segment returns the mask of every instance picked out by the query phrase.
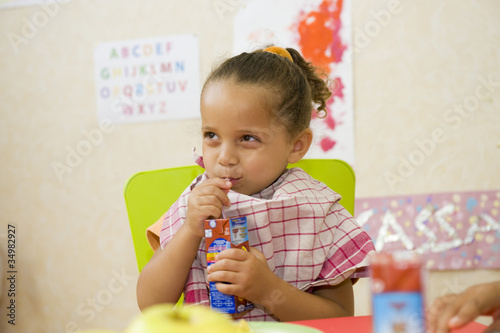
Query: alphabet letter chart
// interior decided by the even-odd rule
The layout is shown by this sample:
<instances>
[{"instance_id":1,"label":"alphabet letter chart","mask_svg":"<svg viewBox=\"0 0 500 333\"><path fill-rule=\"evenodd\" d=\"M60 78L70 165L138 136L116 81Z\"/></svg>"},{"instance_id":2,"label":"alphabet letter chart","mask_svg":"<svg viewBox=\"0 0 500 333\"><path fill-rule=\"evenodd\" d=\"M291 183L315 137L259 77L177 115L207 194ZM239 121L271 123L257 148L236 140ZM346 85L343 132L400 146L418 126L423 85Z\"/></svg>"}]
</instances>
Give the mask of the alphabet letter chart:
<instances>
[{"instance_id":1,"label":"alphabet letter chart","mask_svg":"<svg viewBox=\"0 0 500 333\"><path fill-rule=\"evenodd\" d=\"M197 36L189 34L102 43L94 49L96 91L97 105L99 118L110 120L115 123L127 123L194 118L199 116L200 70L199 45Z\"/></svg>"}]
</instances>

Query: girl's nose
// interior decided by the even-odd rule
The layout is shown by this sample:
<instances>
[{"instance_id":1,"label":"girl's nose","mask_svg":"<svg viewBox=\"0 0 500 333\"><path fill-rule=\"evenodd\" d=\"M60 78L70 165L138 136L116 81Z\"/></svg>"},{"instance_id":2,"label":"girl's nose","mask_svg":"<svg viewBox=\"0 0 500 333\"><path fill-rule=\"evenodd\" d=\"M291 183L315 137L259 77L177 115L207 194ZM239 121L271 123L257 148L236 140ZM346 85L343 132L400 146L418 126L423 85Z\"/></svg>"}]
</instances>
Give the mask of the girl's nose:
<instances>
[{"instance_id":1,"label":"girl's nose","mask_svg":"<svg viewBox=\"0 0 500 333\"><path fill-rule=\"evenodd\" d=\"M238 163L238 158L236 148L228 144L225 144L221 146L218 157L218 163L224 166L229 166L234 165Z\"/></svg>"}]
</instances>

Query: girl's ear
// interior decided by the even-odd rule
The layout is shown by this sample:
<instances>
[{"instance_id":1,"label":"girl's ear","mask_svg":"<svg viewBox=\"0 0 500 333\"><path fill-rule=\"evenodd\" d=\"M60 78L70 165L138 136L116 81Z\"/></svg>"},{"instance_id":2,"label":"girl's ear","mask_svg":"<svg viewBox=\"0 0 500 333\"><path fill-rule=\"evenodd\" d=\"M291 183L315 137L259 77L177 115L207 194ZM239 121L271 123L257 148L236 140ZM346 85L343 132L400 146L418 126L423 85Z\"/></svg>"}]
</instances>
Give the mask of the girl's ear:
<instances>
[{"instance_id":1,"label":"girl's ear","mask_svg":"<svg viewBox=\"0 0 500 333\"><path fill-rule=\"evenodd\" d=\"M307 128L300 132L294 140L292 149L288 158L288 163L295 163L302 159L309 149L312 142L313 135L311 129Z\"/></svg>"}]
</instances>

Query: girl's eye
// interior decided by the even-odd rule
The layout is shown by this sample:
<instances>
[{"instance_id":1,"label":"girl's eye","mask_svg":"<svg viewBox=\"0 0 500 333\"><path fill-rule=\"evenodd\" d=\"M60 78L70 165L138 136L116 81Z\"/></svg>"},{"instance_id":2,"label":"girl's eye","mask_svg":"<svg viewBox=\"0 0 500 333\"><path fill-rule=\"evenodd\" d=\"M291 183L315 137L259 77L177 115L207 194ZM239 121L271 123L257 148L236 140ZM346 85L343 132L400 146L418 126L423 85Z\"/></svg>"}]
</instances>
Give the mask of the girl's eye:
<instances>
[{"instance_id":1,"label":"girl's eye","mask_svg":"<svg viewBox=\"0 0 500 333\"><path fill-rule=\"evenodd\" d=\"M217 137L215 133L211 132L206 132L204 135L205 138L212 139L216 139Z\"/></svg>"},{"instance_id":2,"label":"girl's eye","mask_svg":"<svg viewBox=\"0 0 500 333\"><path fill-rule=\"evenodd\" d=\"M242 141L258 141L258 139L253 136L249 135L245 135L242 137Z\"/></svg>"}]
</instances>

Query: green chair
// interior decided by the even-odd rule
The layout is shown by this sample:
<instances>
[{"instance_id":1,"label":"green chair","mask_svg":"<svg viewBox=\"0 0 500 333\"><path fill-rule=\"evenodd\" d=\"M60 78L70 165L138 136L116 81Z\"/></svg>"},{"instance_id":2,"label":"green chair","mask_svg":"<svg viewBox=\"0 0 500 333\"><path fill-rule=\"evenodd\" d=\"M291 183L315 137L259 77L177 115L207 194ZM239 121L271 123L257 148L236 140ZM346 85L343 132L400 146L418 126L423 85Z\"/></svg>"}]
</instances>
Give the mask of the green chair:
<instances>
[{"instance_id":1,"label":"green chair","mask_svg":"<svg viewBox=\"0 0 500 333\"><path fill-rule=\"evenodd\" d=\"M139 271L143 268L150 259L153 253L146 239L146 229L160 218L176 200L193 179L205 170L198 166L181 167L141 172L133 175L125 185L124 194ZM289 167L301 167L314 178L323 182L342 196L341 204L353 215L354 211L355 176L351 167L343 161L332 159L304 159Z\"/></svg>"}]
</instances>

